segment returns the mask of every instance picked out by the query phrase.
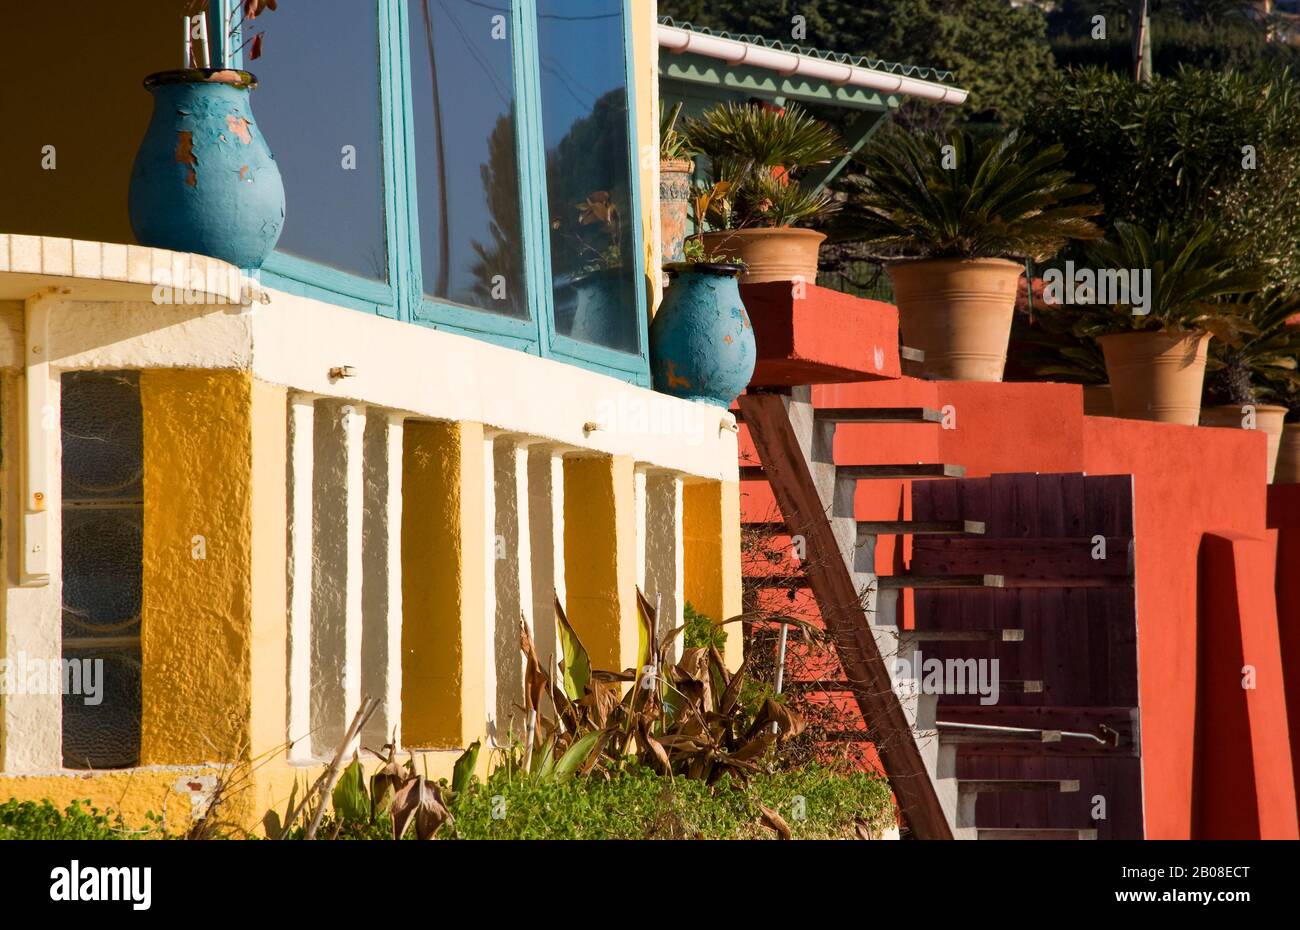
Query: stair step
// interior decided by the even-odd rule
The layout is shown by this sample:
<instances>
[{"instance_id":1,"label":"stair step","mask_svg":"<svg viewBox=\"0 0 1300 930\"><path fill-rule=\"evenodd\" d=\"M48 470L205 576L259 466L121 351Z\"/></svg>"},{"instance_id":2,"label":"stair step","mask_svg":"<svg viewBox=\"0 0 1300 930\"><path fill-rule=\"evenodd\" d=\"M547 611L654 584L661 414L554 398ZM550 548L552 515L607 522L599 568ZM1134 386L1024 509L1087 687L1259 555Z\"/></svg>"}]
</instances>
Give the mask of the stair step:
<instances>
[{"instance_id":1,"label":"stair step","mask_svg":"<svg viewBox=\"0 0 1300 930\"><path fill-rule=\"evenodd\" d=\"M1007 586L1005 577L998 575L914 575L905 573L900 575L878 576L877 581L879 590L920 589L1003 588Z\"/></svg>"},{"instance_id":2,"label":"stair step","mask_svg":"<svg viewBox=\"0 0 1300 930\"><path fill-rule=\"evenodd\" d=\"M1022 629L1003 629L1001 630L907 630L899 632L902 638L915 642L1024 642L1026 632Z\"/></svg>"},{"instance_id":3,"label":"stair step","mask_svg":"<svg viewBox=\"0 0 1300 930\"><path fill-rule=\"evenodd\" d=\"M923 362L926 356L925 351L921 349L907 346L900 346L899 351L900 359L908 361L919 362Z\"/></svg>"},{"instance_id":4,"label":"stair step","mask_svg":"<svg viewBox=\"0 0 1300 930\"><path fill-rule=\"evenodd\" d=\"M863 536L896 535L982 535L985 531L985 523L980 521L966 520L954 521L858 521L858 529L859 539Z\"/></svg>"},{"instance_id":5,"label":"stair step","mask_svg":"<svg viewBox=\"0 0 1300 930\"><path fill-rule=\"evenodd\" d=\"M807 679L784 682L786 690L806 692L810 691L845 692L853 690L851 681L836 679ZM1043 689L1043 681L1033 680L1000 680L998 684L1000 692L1022 694L1041 693Z\"/></svg>"},{"instance_id":6,"label":"stair step","mask_svg":"<svg viewBox=\"0 0 1300 930\"><path fill-rule=\"evenodd\" d=\"M1026 791L1042 791L1058 793L1074 793L1080 791L1080 782L1076 780L1042 779L961 779L958 783L959 791L964 794L977 794Z\"/></svg>"},{"instance_id":7,"label":"stair step","mask_svg":"<svg viewBox=\"0 0 1300 930\"><path fill-rule=\"evenodd\" d=\"M998 745L1028 745L1044 743L1059 743L1062 738L1061 730L999 727L938 722L938 734L941 742L951 744L991 746ZM1001 682L1000 687L1006 684Z\"/></svg>"},{"instance_id":8,"label":"stair step","mask_svg":"<svg viewBox=\"0 0 1300 930\"><path fill-rule=\"evenodd\" d=\"M944 478L959 478L965 476L966 470L964 466L932 463L910 464L842 465L837 467L837 477L852 480L882 480ZM743 481L767 480L763 466L746 465L739 468L739 478Z\"/></svg>"},{"instance_id":9,"label":"stair step","mask_svg":"<svg viewBox=\"0 0 1300 930\"><path fill-rule=\"evenodd\" d=\"M936 463L908 464L842 465L837 467L837 477L847 479L868 480L938 478L960 478L966 475L966 466Z\"/></svg>"},{"instance_id":10,"label":"stair step","mask_svg":"<svg viewBox=\"0 0 1300 930\"><path fill-rule=\"evenodd\" d=\"M943 413L939 410L922 407L874 408L859 408L848 407L816 409L815 414L816 421L825 422L863 424L935 424L943 422Z\"/></svg>"},{"instance_id":11,"label":"stair step","mask_svg":"<svg viewBox=\"0 0 1300 930\"><path fill-rule=\"evenodd\" d=\"M1096 840L1098 831L1093 829L1049 828L977 828L977 839L982 840Z\"/></svg>"}]
</instances>

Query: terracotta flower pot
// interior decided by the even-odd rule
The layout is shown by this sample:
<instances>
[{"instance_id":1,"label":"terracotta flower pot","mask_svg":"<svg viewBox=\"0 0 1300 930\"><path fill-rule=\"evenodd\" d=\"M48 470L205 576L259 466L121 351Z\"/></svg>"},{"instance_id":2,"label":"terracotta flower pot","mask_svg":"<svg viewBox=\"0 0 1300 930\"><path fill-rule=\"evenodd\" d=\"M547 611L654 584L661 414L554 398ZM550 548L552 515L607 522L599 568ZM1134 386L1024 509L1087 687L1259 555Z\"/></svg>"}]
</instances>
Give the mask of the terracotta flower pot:
<instances>
[{"instance_id":1,"label":"terracotta flower pot","mask_svg":"<svg viewBox=\"0 0 1300 930\"><path fill-rule=\"evenodd\" d=\"M1083 390L1084 412L1085 416L1114 417L1115 411L1112 390L1109 384L1101 385L1084 385Z\"/></svg>"},{"instance_id":2,"label":"terracotta flower pot","mask_svg":"<svg viewBox=\"0 0 1300 930\"><path fill-rule=\"evenodd\" d=\"M1300 423L1291 423L1285 425L1281 438L1277 465L1273 484L1300 484Z\"/></svg>"},{"instance_id":3,"label":"terracotta flower pot","mask_svg":"<svg viewBox=\"0 0 1300 930\"><path fill-rule=\"evenodd\" d=\"M1267 440L1267 473L1268 483L1273 483L1277 466L1285 419L1289 409L1279 405L1255 405L1253 414L1254 424L1252 428L1265 433ZM1202 410L1200 421L1202 426L1239 429L1246 429L1249 421L1249 411L1238 404L1211 406Z\"/></svg>"},{"instance_id":4,"label":"terracotta flower pot","mask_svg":"<svg viewBox=\"0 0 1300 930\"><path fill-rule=\"evenodd\" d=\"M1024 271L1022 263L1002 259L986 258L978 259L939 259L892 262L886 269L893 282L904 344L925 351L925 374L941 379L999 382L1003 377L1019 280Z\"/></svg>"},{"instance_id":5,"label":"terracotta flower pot","mask_svg":"<svg viewBox=\"0 0 1300 930\"><path fill-rule=\"evenodd\" d=\"M1112 389L1116 417L1147 420L1195 426L1199 422L1209 334L1200 332L1168 334L1162 330L1105 335L1098 339L1105 356L1107 372Z\"/></svg>"},{"instance_id":6,"label":"terracotta flower pot","mask_svg":"<svg viewBox=\"0 0 1300 930\"><path fill-rule=\"evenodd\" d=\"M704 233L702 239L706 253L725 256L729 262L745 263L747 271L740 277L740 283L747 284L800 280L810 284L816 284L819 248L826 235L812 230L789 227L774 228L752 228Z\"/></svg>"},{"instance_id":7,"label":"terracotta flower pot","mask_svg":"<svg viewBox=\"0 0 1300 930\"><path fill-rule=\"evenodd\" d=\"M662 260L664 264L682 261L685 257L683 251L687 228L689 203L691 190L691 180L694 170L694 161L689 158L660 161L660 199Z\"/></svg>"}]
</instances>

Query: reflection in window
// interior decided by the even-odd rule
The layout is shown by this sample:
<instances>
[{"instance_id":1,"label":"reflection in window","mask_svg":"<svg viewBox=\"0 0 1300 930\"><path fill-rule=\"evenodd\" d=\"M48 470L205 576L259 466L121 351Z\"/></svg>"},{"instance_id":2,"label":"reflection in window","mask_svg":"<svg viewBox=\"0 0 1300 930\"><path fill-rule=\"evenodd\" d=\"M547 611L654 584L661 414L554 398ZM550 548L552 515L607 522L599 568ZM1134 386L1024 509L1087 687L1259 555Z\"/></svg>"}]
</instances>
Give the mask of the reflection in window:
<instances>
[{"instance_id":1,"label":"reflection in window","mask_svg":"<svg viewBox=\"0 0 1300 930\"><path fill-rule=\"evenodd\" d=\"M140 663L140 625L142 590L142 420L137 373L72 372L62 376L63 615L63 761L68 768L116 768L136 765L139 754L141 702Z\"/></svg>"},{"instance_id":2,"label":"reflection in window","mask_svg":"<svg viewBox=\"0 0 1300 930\"><path fill-rule=\"evenodd\" d=\"M381 282L388 279L383 183L383 161L379 75L379 39L376 3L356 0L313 0L309 3L282 4L266 31L266 55L248 64L260 80L252 96L253 112L280 166L287 198L284 232L276 249Z\"/></svg>"},{"instance_id":3,"label":"reflection in window","mask_svg":"<svg viewBox=\"0 0 1300 930\"><path fill-rule=\"evenodd\" d=\"M510 0L409 0L410 44L421 259L425 294L433 298L518 318L527 317L515 125Z\"/></svg>"},{"instance_id":4,"label":"reflection in window","mask_svg":"<svg viewBox=\"0 0 1300 930\"><path fill-rule=\"evenodd\" d=\"M639 344L633 235L634 218L631 207L631 168L623 0L538 0L543 129L547 154L547 174L556 329L560 334L622 351L636 351Z\"/></svg>"}]
</instances>

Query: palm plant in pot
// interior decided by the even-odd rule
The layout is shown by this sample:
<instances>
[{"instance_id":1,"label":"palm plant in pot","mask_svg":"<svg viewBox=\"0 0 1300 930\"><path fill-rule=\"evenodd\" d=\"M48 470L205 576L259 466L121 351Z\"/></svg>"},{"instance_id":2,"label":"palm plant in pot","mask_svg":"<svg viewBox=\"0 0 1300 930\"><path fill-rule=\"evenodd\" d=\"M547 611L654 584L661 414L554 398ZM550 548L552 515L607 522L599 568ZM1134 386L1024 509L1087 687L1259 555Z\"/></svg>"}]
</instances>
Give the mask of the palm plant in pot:
<instances>
[{"instance_id":1,"label":"palm plant in pot","mask_svg":"<svg viewBox=\"0 0 1300 930\"><path fill-rule=\"evenodd\" d=\"M800 177L812 168L841 156L845 152L835 131L796 106L783 109L767 105L725 103L686 123L686 134L693 148L708 159L709 176L700 189L708 199L708 209L696 213L696 233L701 235L703 249L746 265L742 283L800 280L816 282L819 249L826 235L803 226L832 214L838 205L832 195Z\"/></svg>"},{"instance_id":2,"label":"palm plant in pot","mask_svg":"<svg viewBox=\"0 0 1300 930\"><path fill-rule=\"evenodd\" d=\"M847 178L847 200L836 225L836 239L863 242L884 262L893 281L904 343L926 351L926 374L938 378L987 381L1002 381L1019 280L1026 259L1045 260L1055 255L1068 241L1098 239L1102 231L1090 220L1101 208L1072 201L1092 191L1089 185L1073 183L1071 173L1058 167L1065 157L1060 145L1037 150L1016 133L978 143L968 131L915 135L897 128L878 138L861 158L863 173Z\"/></svg>"},{"instance_id":3,"label":"palm plant in pot","mask_svg":"<svg viewBox=\"0 0 1300 930\"><path fill-rule=\"evenodd\" d=\"M1234 311L1244 323L1242 337L1232 342L1212 342L1209 354L1201 423L1206 426L1258 429L1267 435L1268 481L1274 480L1285 422L1290 410L1285 401L1300 390L1300 376L1297 372L1297 359L1300 355L1300 326L1289 322L1300 313L1300 294L1280 287L1273 288L1242 296L1233 303Z\"/></svg>"},{"instance_id":4,"label":"palm plant in pot","mask_svg":"<svg viewBox=\"0 0 1300 930\"><path fill-rule=\"evenodd\" d=\"M1241 248L1221 241L1207 222L1180 231L1162 222L1154 235L1133 224L1117 222L1112 238L1088 249L1088 262L1110 275L1138 276L1139 285L1130 289L1127 298L1100 300L1100 295L1078 305L1074 334L1097 340L1104 354L1117 417L1196 425L1199 421L1208 347L1212 335L1226 344L1238 344L1251 325L1242 319L1239 306L1222 300L1226 296L1250 292L1262 286L1260 273L1242 266Z\"/></svg>"},{"instance_id":5,"label":"palm plant in pot","mask_svg":"<svg viewBox=\"0 0 1300 930\"><path fill-rule=\"evenodd\" d=\"M252 34L251 25L264 12L277 10L277 0L239 0L232 9L230 0L193 0L184 19L183 68L149 75L143 85L154 97L154 112L133 167L129 191L129 213L135 237L143 245L213 256L245 269L258 269L274 249L284 225L285 192L273 154L252 115L248 94L258 85L254 74L230 67L233 40L244 34L250 60L261 55L262 33ZM211 21L219 25L223 40L216 46L220 60L214 61L208 31L211 12Z\"/></svg>"},{"instance_id":6,"label":"palm plant in pot","mask_svg":"<svg viewBox=\"0 0 1300 930\"><path fill-rule=\"evenodd\" d=\"M659 184L662 260L666 263L683 261L694 165L694 153L685 134L676 128L683 105L679 102L670 108L661 108L660 129L660 180Z\"/></svg>"},{"instance_id":7,"label":"palm plant in pot","mask_svg":"<svg viewBox=\"0 0 1300 930\"><path fill-rule=\"evenodd\" d=\"M663 300L650 325L650 358L654 387L659 392L727 408L748 385L756 365L756 344L751 322L741 299L738 279L745 269L723 253L709 253L703 237L697 235L685 241L683 261L664 266L670 281Z\"/></svg>"}]
</instances>

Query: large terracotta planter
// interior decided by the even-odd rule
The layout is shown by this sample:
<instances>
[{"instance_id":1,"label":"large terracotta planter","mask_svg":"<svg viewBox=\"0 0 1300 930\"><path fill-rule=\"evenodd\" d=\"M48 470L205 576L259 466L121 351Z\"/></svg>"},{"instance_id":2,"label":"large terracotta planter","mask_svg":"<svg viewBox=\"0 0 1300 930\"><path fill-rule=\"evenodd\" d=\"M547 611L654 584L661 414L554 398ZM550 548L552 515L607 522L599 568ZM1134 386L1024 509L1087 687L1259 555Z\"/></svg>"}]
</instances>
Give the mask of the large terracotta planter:
<instances>
[{"instance_id":1,"label":"large terracotta planter","mask_svg":"<svg viewBox=\"0 0 1300 930\"><path fill-rule=\"evenodd\" d=\"M662 263L681 262L684 258L684 243L686 236L692 176L694 171L694 162L688 158L660 161L660 202Z\"/></svg>"},{"instance_id":2,"label":"large terracotta planter","mask_svg":"<svg viewBox=\"0 0 1300 930\"><path fill-rule=\"evenodd\" d=\"M1003 377L1019 279L1024 271L1022 263L1002 259L986 258L982 259L942 259L903 261L890 264L886 269L893 282L904 344L925 351L924 368L927 376L943 379L1000 382Z\"/></svg>"},{"instance_id":3,"label":"large terracotta planter","mask_svg":"<svg viewBox=\"0 0 1300 930\"><path fill-rule=\"evenodd\" d=\"M1199 423L1209 334L1198 332L1167 334L1163 330L1106 335L1097 339L1103 350L1117 417L1181 424L1193 426Z\"/></svg>"},{"instance_id":4,"label":"large terracotta planter","mask_svg":"<svg viewBox=\"0 0 1300 930\"><path fill-rule=\"evenodd\" d=\"M747 268L740 278L740 283L747 284L801 280L809 284L816 284L819 247L826 237L821 233L812 230L789 227L775 228L752 228L704 233L702 237L704 249L710 254L724 256L730 261L744 264Z\"/></svg>"},{"instance_id":5,"label":"large terracotta planter","mask_svg":"<svg viewBox=\"0 0 1300 930\"><path fill-rule=\"evenodd\" d=\"M1273 483L1278 460L1285 419L1289 408L1273 405L1254 405L1254 428L1266 434L1267 442L1267 483ZM1248 421L1248 412L1240 405L1220 405L1202 409L1200 425L1223 428L1245 429Z\"/></svg>"},{"instance_id":6,"label":"large terracotta planter","mask_svg":"<svg viewBox=\"0 0 1300 930\"><path fill-rule=\"evenodd\" d=\"M1273 484L1300 484L1300 423L1291 423L1285 425L1281 438L1277 465Z\"/></svg>"}]
</instances>

